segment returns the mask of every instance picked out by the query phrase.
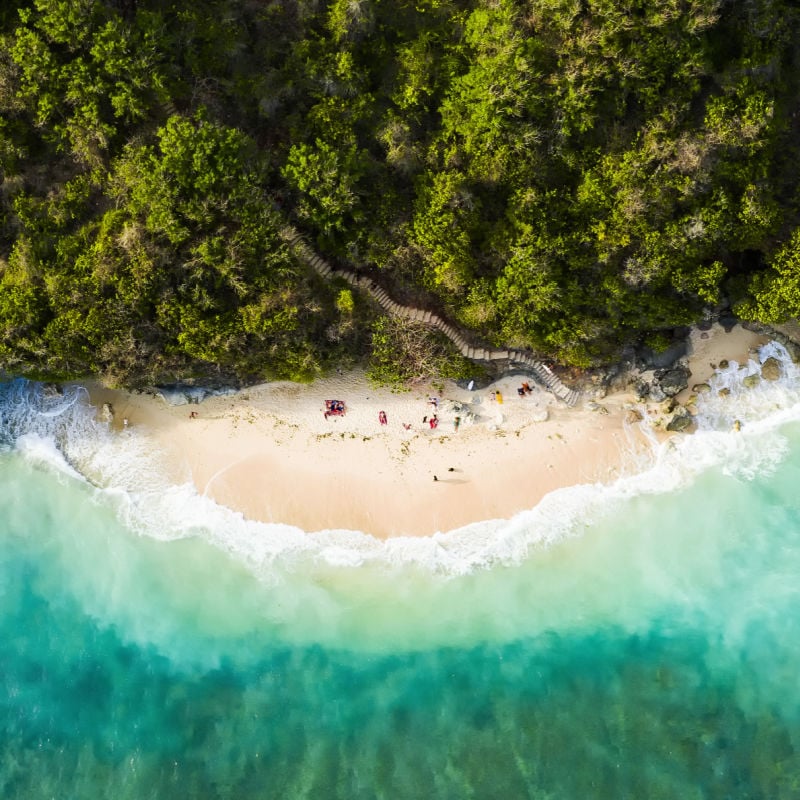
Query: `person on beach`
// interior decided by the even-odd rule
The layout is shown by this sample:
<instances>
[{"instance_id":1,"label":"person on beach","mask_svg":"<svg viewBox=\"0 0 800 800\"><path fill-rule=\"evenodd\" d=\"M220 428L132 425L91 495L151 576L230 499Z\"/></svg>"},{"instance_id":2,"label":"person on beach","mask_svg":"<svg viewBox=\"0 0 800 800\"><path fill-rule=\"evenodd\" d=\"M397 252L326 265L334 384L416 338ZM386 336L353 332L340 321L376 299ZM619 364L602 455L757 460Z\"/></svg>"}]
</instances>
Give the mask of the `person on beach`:
<instances>
[{"instance_id":1,"label":"person on beach","mask_svg":"<svg viewBox=\"0 0 800 800\"><path fill-rule=\"evenodd\" d=\"M438 424L438 418L435 414L430 418L429 422L429 426L432 430L437 428Z\"/></svg>"},{"instance_id":2,"label":"person on beach","mask_svg":"<svg viewBox=\"0 0 800 800\"><path fill-rule=\"evenodd\" d=\"M405 431L411 430L411 424L407 423L401 423Z\"/></svg>"},{"instance_id":3,"label":"person on beach","mask_svg":"<svg viewBox=\"0 0 800 800\"><path fill-rule=\"evenodd\" d=\"M388 420L385 411L381 410L378 415L379 421L381 425L387 425Z\"/></svg>"},{"instance_id":4,"label":"person on beach","mask_svg":"<svg viewBox=\"0 0 800 800\"><path fill-rule=\"evenodd\" d=\"M501 392L496 390L495 394L495 398L498 404L503 404L503 396Z\"/></svg>"},{"instance_id":5,"label":"person on beach","mask_svg":"<svg viewBox=\"0 0 800 800\"><path fill-rule=\"evenodd\" d=\"M429 399L429 403L433 406L435 410L439 410L438 409L439 400L438 397L432 396Z\"/></svg>"},{"instance_id":6,"label":"person on beach","mask_svg":"<svg viewBox=\"0 0 800 800\"><path fill-rule=\"evenodd\" d=\"M453 423L455 432L458 432L461 420L460 416L456 416Z\"/></svg>"},{"instance_id":7,"label":"person on beach","mask_svg":"<svg viewBox=\"0 0 800 800\"><path fill-rule=\"evenodd\" d=\"M190 419L195 419L198 417L198 413L195 411L191 411L189 415Z\"/></svg>"}]
</instances>

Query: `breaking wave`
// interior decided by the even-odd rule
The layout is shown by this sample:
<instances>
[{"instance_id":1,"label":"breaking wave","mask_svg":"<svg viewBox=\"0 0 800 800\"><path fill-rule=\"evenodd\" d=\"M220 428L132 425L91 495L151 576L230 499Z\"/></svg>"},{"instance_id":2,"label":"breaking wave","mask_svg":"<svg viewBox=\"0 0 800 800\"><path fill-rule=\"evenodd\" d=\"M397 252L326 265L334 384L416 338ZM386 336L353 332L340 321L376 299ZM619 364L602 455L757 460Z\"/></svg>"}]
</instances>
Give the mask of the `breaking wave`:
<instances>
[{"instance_id":1,"label":"breaking wave","mask_svg":"<svg viewBox=\"0 0 800 800\"><path fill-rule=\"evenodd\" d=\"M149 439L135 430L112 431L90 404L86 390L76 385L59 389L18 379L0 385L0 448L14 451L30 464L51 471L66 480L84 482L94 501L110 504L123 523L137 534L165 541L198 536L235 557L262 578L268 578L276 565L291 568L303 563L328 567L352 567L367 564L415 565L441 575L460 575L494 565L510 565L523 561L532 550L578 535L635 496L676 491L692 483L699 475L715 467L744 480L772 472L785 457L789 448L781 427L800 419L800 371L781 344L771 342L746 364L731 363L712 378L709 392L697 397L697 433L654 444L648 460L640 469L609 484L580 485L551 492L535 507L507 519L487 520L427 537L395 537L382 542L365 532L342 530L307 532L291 525L254 522L204 496L189 484L171 486ZM780 379L744 382L748 376L760 374L762 364L771 357L780 363Z\"/></svg>"}]
</instances>

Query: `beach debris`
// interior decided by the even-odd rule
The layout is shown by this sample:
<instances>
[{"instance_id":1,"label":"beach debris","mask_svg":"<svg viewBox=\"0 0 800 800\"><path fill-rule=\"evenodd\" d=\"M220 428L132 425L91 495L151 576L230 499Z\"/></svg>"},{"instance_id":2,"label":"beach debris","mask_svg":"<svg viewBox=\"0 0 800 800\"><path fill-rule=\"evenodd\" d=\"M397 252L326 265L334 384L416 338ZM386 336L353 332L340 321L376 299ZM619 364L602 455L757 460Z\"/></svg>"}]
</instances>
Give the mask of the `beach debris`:
<instances>
[{"instance_id":1,"label":"beach debris","mask_svg":"<svg viewBox=\"0 0 800 800\"><path fill-rule=\"evenodd\" d=\"M702 394L707 393L711 391L711 386L707 383L700 383L692 385L692 392L696 394Z\"/></svg>"},{"instance_id":2,"label":"beach debris","mask_svg":"<svg viewBox=\"0 0 800 800\"><path fill-rule=\"evenodd\" d=\"M761 366L761 374L762 378L768 381L776 381L780 379L781 375L781 369L780 362L775 357L769 356Z\"/></svg>"},{"instance_id":3,"label":"beach debris","mask_svg":"<svg viewBox=\"0 0 800 800\"><path fill-rule=\"evenodd\" d=\"M761 377L758 373L755 373L745 376L742 382L744 387L749 389L754 388L759 385L761 381Z\"/></svg>"},{"instance_id":4,"label":"beach debris","mask_svg":"<svg viewBox=\"0 0 800 800\"><path fill-rule=\"evenodd\" d=\"M102 405L100 416L101 420L108 423L112 422L114 418L114 412L112 404L107 402Z\"/></svg>"}]
</instances>

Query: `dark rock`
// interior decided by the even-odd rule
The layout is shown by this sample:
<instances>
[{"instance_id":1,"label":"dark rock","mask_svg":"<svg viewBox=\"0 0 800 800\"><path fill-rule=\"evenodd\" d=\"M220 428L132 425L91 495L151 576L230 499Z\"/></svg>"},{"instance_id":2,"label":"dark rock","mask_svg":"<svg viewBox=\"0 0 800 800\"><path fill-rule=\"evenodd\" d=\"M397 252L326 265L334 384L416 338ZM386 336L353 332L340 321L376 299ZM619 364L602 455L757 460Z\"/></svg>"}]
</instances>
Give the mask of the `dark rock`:
<instances>
[{"instance_id":1,"label":"dark rock","mask_svg":"<svg viewBox=\"0 0 800 800\"><path fill-rule=\"evenodd\" d=\"M687 430L694 423L692 418L685 409L680 409L672 418L666 427L666 431L679 432Z\"/></svg>"},{"instance_id":2,"label":"dark rock","mask_svg":"<svg viewBox=\"0 0 800 800\"><path fill-rule=\"evenodd\" d=\"M189 404L198 404L212 392L204 388L182 385L169 386L157 387L157 393L168 405L179 406Z\"/></svg>"},{"instance_id":3,"label":"dark rock","mask_svg":"<svg viewBox=\"0 0 800 800\"><path fill-rule=\"evenodd\" d=\"M655 373L654 380L654 385L657 384L665 395L672 397L688 387L688 380L691 374L690 370L685 365L667 370L660 370Z\"/></svg>"},{"instance_id":4,"label":"dark rock","mask_svg":"<svg viewBox=\"0 0 800 800\"><path fill-rule=\"evenodd\" d=\"M720 325L724 328L725 332L728 333L738 324L739 320L735 317L731 315L728 314L720 316L719 321Z\"/></svg>"},{"instance_id":5,"label":"dark rock","mask_svg":"<svg viewBox=\"0 0 800 800\"><path fill-rule=\"evenodd\" d=\"M719 369L723 370L728 369L729 365L729 361L726 359L722 359L719 364Z\"/></svg>"},{"instance_id":6,"label":"dark rock","mask_svg":"<svg viewBox=\"0 0 800 800\"><path fill-rule=\"evenodd\" d=\"M724 387L719 390L718 395L721 397L726 397L730 395L731 393L730 389L726 387Z\"/></svg>"},{"instance_id":7,"label":"dark rock","mask_svg":"<svg viewBox=\"0 0 800 800\"><path fill-rule=\"evenodd\" d=\"M669 367L688 353L688 339L682 339L674 343L664 350L659 352L655 352L650 348L643 348L641 356L645 363L649 368L656 369L664 369Z\"/></svg>"}]
</instances>

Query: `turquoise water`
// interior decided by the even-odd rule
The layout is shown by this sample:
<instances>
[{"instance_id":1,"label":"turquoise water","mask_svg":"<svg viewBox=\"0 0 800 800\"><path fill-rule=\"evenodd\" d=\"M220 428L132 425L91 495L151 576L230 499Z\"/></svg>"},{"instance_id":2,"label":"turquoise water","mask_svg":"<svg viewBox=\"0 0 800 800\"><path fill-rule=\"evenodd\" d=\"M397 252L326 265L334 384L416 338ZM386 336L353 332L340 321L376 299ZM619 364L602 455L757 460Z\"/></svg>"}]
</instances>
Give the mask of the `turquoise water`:
<instances>
[{"instance_id":1,"label":"turquoise water","mask_svg":"<svg viewBox=\"0 0 800 800\"><path fill-rule=\"evenodd\" d=\"M54 398L25 383L6 384L0 392L0 686L0 797L15 798L793 798L800 796L800 464L800 380L786 361L784 381L745 394L737 389L745 369L719 378L734 389L730 399L709 399L700 410L704 430L656 453L652 467L611 487L584 487L551 495L540 507L509 522L488 522L422 543L398 542L383 546L352 532L327 532L308 536L285 526L253 525L180 487L167 488L137 434L113 435L94 422L78 391ZM729 433L734 417L744 422L741 434Z\"/></svg>"}]
</instances>

